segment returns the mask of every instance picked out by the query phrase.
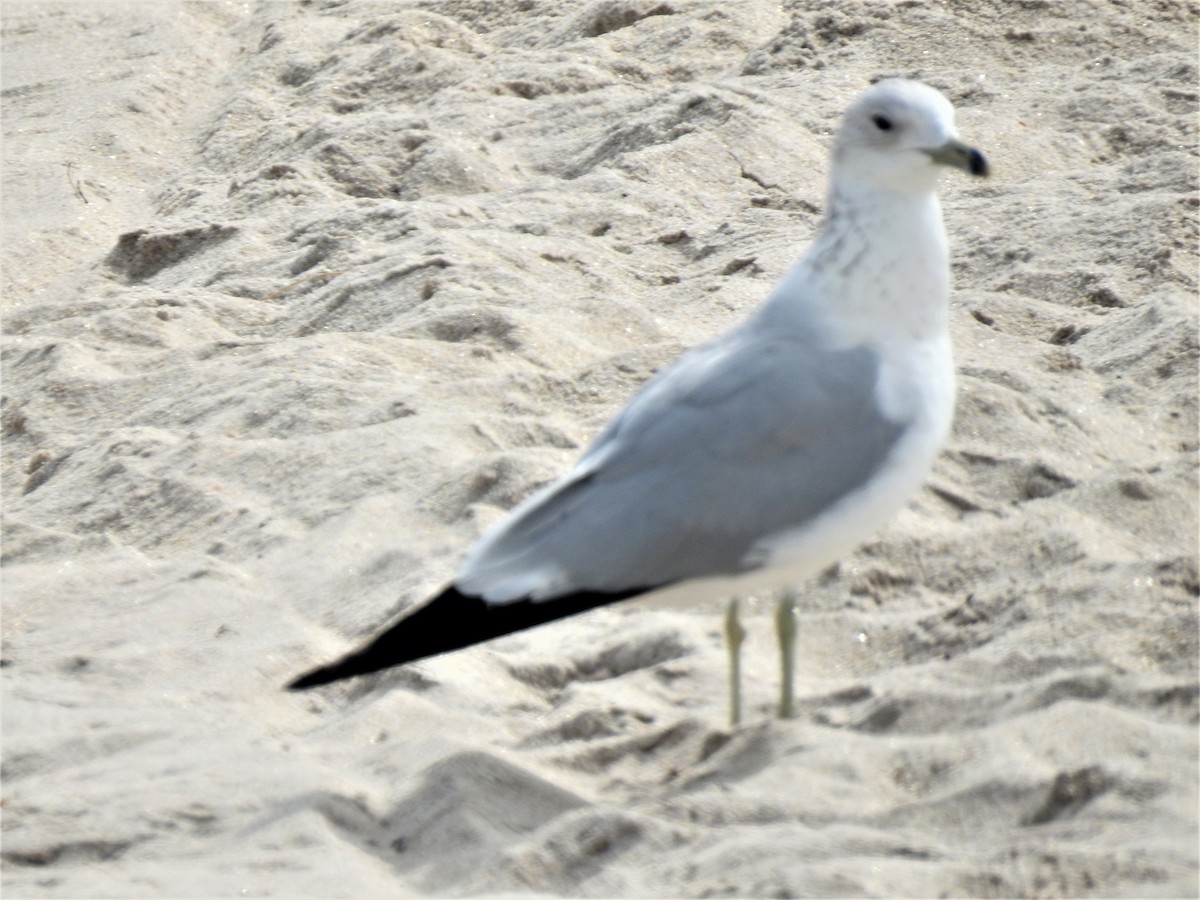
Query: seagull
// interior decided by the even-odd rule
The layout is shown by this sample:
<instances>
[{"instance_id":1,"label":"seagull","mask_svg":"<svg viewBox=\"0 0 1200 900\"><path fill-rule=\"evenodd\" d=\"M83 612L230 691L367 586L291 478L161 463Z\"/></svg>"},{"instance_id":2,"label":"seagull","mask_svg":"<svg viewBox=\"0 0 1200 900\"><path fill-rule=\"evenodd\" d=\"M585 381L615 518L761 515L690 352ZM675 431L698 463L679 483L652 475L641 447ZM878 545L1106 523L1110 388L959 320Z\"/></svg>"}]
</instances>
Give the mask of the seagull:
<instances>
[{"instance_id":1,"label":"seagull","mask_svg":"<svg viewBox=\"0 0 1200 900\"><path fill-rule=\"evenodd\" d=\"M940 92L920 82L895 78L879 81L861 94L844 115L834 141L826 214L810 247L751 316L724 334L688 352L648 381L597 437L571 470L529 497L471 547L451 584L348 656L296 678L287 689L302 690L435 656L612 603L641 598L664 604L693 603L790 586L826 568L866 539L909 501L925 480L951 428L956 383L948 324L949 252L936 190L939 174L948 167L981 177L989 174L985 156L956 137L953 106ZM791 715L795 592L787 591L776 608L783 677L779 715ZM743 635L735 598L727 607L725 627L731 662L731 723L740 719L740 647Z\"/></svg>"}]
</instances>

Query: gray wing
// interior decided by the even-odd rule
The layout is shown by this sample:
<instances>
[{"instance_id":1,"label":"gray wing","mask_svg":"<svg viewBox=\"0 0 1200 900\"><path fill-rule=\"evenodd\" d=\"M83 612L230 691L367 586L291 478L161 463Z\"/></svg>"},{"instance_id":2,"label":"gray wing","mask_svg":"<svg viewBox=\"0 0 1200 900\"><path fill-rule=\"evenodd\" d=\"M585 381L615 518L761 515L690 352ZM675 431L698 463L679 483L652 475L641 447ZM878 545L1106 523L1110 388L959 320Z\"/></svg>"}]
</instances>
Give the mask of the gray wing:
<instances>
[{"instance_id":1,"label":"gray wing","mask_svg":"<svg viewBox=\"0 0 1200 900\"><path fill-rule=\"evenodd\" d=\"M746 572L750 550L761 538L805 524L876 473L907 426L885 418L874 399L880 361L869 348L827 351L802 338L762 337L742 329L690 353L650 381L599 437L572 471L517 508L512 516L473 547L455 584L495 602L551 598L577 590L614 591L652 587L693 578Z\"/></svg>"}]
</instances>

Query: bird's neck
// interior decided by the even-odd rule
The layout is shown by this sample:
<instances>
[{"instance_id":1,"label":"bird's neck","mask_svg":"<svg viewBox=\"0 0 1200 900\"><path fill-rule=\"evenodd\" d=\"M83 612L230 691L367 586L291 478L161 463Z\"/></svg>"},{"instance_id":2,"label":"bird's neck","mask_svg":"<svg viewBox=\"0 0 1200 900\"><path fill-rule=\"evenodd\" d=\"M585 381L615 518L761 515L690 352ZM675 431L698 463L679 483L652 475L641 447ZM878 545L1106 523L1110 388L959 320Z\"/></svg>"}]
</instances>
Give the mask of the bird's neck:
<instances>
[{"instance_id":1,"label":"bird's neck","mask_svg":"<svg viewBox=\"0 0 1200 900\"><path fill-rule=\"evenodd\" d=\"M876 188L860 190L834 182L822 228L802 264L813 286L812 301L821 303L821 313L851 342L919 341L944 336L947 325L949 284L948 249L938 201L933 191L885 192Z\"/></svg>"}]
</instances>

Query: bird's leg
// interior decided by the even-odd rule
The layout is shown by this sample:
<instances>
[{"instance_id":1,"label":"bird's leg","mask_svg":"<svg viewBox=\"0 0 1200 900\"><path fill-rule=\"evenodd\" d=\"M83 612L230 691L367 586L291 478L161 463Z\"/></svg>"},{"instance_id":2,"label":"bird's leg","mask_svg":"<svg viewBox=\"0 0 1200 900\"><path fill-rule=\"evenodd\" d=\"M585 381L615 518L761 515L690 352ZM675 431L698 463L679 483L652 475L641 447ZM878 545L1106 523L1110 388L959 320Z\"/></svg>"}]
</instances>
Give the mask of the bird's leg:
<instances>
[{"instance_id":1,"label":"bird's leg","mask_svg":"<svg viewBox=\"0 0 1200 900\"><path fill-rule=\"evenodd\" d=\"M795 613L796 594L789 589L782 594L777 603L775 621L780 650L781 664L781 690L778 716L782 719L792 718L793 712L793 681L795 640L797 631Z\"/></svg>"},{"instance_id":2,"label":"bird's leg","mask_svg":"<svg viewBox=\"0 0 1200 900\"><path fill-rule=\"evenodd\" d=\"M739 726L741 717L740 668L740 650L746 634L739 620L739 602L736 597L730 599L727 605L724 621L726 642L729 655L729 667L730 727Z\"/></svg>"}]
</instances>

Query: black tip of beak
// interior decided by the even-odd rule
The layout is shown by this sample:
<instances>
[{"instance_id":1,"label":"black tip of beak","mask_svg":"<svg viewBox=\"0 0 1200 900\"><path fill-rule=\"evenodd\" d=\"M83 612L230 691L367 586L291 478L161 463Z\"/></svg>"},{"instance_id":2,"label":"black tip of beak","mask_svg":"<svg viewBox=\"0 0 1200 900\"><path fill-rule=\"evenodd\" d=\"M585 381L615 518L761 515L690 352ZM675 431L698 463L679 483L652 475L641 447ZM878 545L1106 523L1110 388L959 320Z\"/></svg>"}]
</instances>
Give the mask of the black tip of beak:
<instances>
[{"instance_id":1,"label":"black tip of beak","mask_svg":"<svg viewBox=\"0 0 1200 900\"><path fill-rule=\"evenodd\" d=\"M968 165L970 173L975 176L985 177L989 175L990 170L986 158L978 150L970 149L968 156Z\"/></svg>"}]
</instances>

